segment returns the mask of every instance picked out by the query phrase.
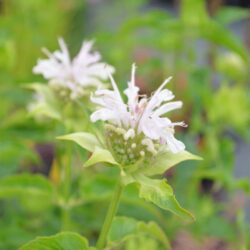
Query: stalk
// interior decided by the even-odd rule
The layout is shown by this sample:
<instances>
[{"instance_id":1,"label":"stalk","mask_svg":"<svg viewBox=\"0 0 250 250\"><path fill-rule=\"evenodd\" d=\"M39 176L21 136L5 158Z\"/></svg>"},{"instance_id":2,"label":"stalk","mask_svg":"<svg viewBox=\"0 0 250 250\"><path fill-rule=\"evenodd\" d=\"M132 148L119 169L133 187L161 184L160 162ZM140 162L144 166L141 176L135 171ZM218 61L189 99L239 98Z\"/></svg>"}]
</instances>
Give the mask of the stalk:
<instances>
[{"instance_id":1,"label":"stalk","mask_svg":"<svg viewBox=\"0 0 250 250\"><path fill-rule=\"evenodd\" d=\"M120 199L122 193L123 187L119 178L119 180L116 186L112 199L110 204L104 221L99 238L97 242L97 250L103 250L105 246L107 240L107 236L109 232L111 225L118 208Z\"/></svg>"},{"instance_id":2,"label":"stalk","mask_svg":"<svg viewBox=\"0 0 250 250\"><path fill-rule=\"evenodd\" d=\"M62 230L67 231L65 230L69 230L70 220L70 209L68 203L70 198L71 180L72 182L71 164L72 148L70 145L67 149L67 152L68 160L64 166L64 180L63 187L64 203L62 209Z\"/></svg>"}]
</instances>

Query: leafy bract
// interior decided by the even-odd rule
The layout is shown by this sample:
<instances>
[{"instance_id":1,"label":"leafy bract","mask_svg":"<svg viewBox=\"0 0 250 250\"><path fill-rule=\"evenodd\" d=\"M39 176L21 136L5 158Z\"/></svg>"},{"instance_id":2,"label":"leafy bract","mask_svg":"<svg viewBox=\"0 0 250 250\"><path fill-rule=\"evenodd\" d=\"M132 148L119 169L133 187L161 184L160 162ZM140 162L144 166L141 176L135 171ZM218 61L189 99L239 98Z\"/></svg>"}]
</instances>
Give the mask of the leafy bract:
<instances>
[{"instance_id":1,"label":"leafy bract","mask_svg":"<svg viewBox=\"0 0 250 250\"><path fill-rule=\"evenodd\" d=\"M47 249L54 250L94 250L94 248L89 247L88 242L86 239L78 234L69 232L63 232L52 236L44 237L39 237L20 248L20 250L49 250Z\"/></svg>"},{"instance_id":2,"label":"leafy bract","mask_svg":"<svg viewBox=\"0 0 250 250\"><path fill-rule=\"evenodd\" d=\"M101 148L102 147L96 136L90 133L84 132L75 132L77 133L73 133L57 137L57 139L62 140L66 140L73 141L83 148L87 150L87 151L94 152L96 148L97 147Z\"/></svg>"},{"instance_id":3,"label":"leafy bract","mask_svg":"<svg viewBox=\"0 0 250 250\"><path fill-rule=\"evenodd\" d=\"M112 224L108 237L108 244L112 246L118 245L129 239L129 238L136 237L139 235L145 235L153 238L157 240L162 243L166 250L170 249L170 245L168 239L159 225L154 222L149 222L147 223L130 218L126 217L115 217L115 218Z\"/></svg>"},{"instance_id":4,"label":"leafy bract","mask_svg":"<svg viewBox=\"0 0 250 250\"><path fill-rule=\"evenodd\" d=\"M168 151L164 151L166 152L159 153L152 161L153 162L146 166L142 169L140 169L140 172L147 176L150 176L162 174L167 170L173 166L183 161L190 160L202 160L202 158L193 154L192 154L187 151L183 151L176 154L174 154Z\"/></svg>"},{"instance_id":5,"label":"leafy bract","mask_svg":"<svg viewBox=\"0 0 250 250\"><path fill-rule=\"evenodd\" d=\"M97 147L94 150L94 151L91 156L84 164L85 167L88 167L97 163L104 162L109 163L115 165L119 165L115 160L112 155L108 150Z\"/></svg>"},{"instance_id":6,"label":"leafy bract","mask_svg":"<svg viewBox=\"0 0 250 250\"><path fill-rule=\"evenodd\" d=\"M22 174L18 175L14 175L10 176L0 179L0 198L12 197L27 196L31 195L40 196L44 196L48 199L52 199L53 192L53 188L51 182L50 184L49 180L44 177L40 175L25 174Z\"/></svg>"},{"instance_id":7,"label":"leafy bract","mask_svg":"<svg viewBox=\"0 0 250 250\"><path fill-rule=\"evenodd\" d=\"M151 179L146 177L142 175L138 175L134 177L136 181L139 186L139 197L145 199L145 200L153 203L159 207L165 210L168 210L180 217L184 219L194 219L193 215L188 211L181 207L175 197L172 189L170 185L164 180Z\"/></svg>"}]
</instances>

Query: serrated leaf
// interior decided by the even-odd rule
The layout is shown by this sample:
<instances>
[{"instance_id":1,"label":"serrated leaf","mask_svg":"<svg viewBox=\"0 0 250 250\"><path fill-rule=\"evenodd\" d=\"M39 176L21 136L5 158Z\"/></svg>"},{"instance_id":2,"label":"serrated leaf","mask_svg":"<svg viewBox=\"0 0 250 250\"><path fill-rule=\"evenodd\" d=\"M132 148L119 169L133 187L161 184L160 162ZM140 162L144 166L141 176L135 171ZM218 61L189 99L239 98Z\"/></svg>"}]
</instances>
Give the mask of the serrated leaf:
<instances>
[{"instance_id":1,"label":"serrated leaf","mask_svg":"<svg viewBox=\"0 0 250 250\"><path fill-rule=\"evenodd\" d=\"M39 237L20 248L20 250L94 250L94 248L89 247L89 245L87 239L83 237L76 233L67 232L63 232L52 236L43 237Z\"/></svg>"},{"instance_id":2,"label":"serrated leaf","mask_svg":"<svg viewBox=\"0 0 250 250\"><path fill-rule=\"evenodd\" d=\"M159 207L165 210L168 210L180 217L184 219L190 219L194 220L194 218L192 214L188 211L181 207L175 197L172 189L170 185L164 180L151 179L141 175L138 175L134 177L139 185L139 197L145 199L145 200L153 203Z\"/></svg>"},{"instance_id":3,"label":"serrated leaf","mask_svg":"<svg viewBox=\"0 0 250 250\"><path fill-rule=\"evenodd\" d=\"M84 167L88 167L95 164L102 162L111 163L109 164L115 165L119 165L115 160L112 155L108 150L97 147L96 147L90 158L84 163Z\"/></svg>"},{"instance_id":4,"label":"serrated leaf","mask_svg":"<svg viewBox=\"0 0 250 250\"><path fill-rule=\"evenodd\" d=\"M77 132L75 133L69 134L57 137L57 139L62 140L67 140L72 141L76 143L83 148L93 153L96 147L102 148L102 147L96 136L90 133L82 132Z\"/></svg>"},{"instance_id":5,"label":"serrated leaf","mask_svg":"<svg viewBox=\"0 0 250 250\"><path fill-rule=\"evenodd\" d=\"M22 174L18 175L9 176L1 179L0 180L0 198L11 197L11 196L18 197L23 195L25 196L30 195L41 196L45 196L48 198L46 199L51 199L53 194L53 189L52 185L49 181L49 180L44 177L40 175Z\"/></svg>"},{"instance_id":6,"label":"serrated leaf","mask_svg":"<svg viewBox=\"0 0 250 250\"><path fill-rule=\"evenodd\" d=\"M137 235L146 235L155 239L162 243L166 250L170 249L170 245L168 239L161 228L154 222L150 222L146 223L141 221L138 221L132 218L124 217L115 217L115 218L112 224L108 237L108 244L111 246L119 245L130 238L137 237L139 236Z\"/></svg>"},{"instance_id":7,"label":"serrated leaf","mask_svg":"<svg viewBox=\"0 0 250 250\"><path fill-rule=\"evenodd\" d=\"M145 169L140 169L140 173L142 173L147 176L150 176L162 174L167 170L173 166L183 161L190 160L202 160L202 158L193 154L192 154L187 151L183 151L176 154L174 154L168 151L161 153L156 156L149 165L144 168Z\"/></svg>"}]
</instances>

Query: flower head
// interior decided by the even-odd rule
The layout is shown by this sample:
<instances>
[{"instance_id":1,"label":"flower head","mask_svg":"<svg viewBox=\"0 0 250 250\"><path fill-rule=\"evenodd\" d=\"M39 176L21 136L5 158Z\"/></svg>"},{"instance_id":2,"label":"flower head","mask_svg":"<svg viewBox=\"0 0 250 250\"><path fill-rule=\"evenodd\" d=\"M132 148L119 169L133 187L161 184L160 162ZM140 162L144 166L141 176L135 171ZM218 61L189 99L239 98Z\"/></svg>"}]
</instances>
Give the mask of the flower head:
<instances>
[{"instance_id":1,"label":"flower head","mask_svg":"<svg viewBox=\"0 0 250 250\"><path fill-rule=\"evenodd\" d=\"M172 153L177 153L185 149L185 145L174 137L174 126L187 126L182 122L172 122L169 118L165 117L165 114L171 111L182 107L182 102L178 101L170 102L174 97L173 93L169 90L165 89L165 85L171 80L171 76L163 82L163 83L150 98L139 95L139 89L135 84L135 64L132 68L131 80L128 82L128 86L124 92L127 97L127 102L124 102L116 84L111 75L109 75L112 84L113 90L102 89L96 91L94 96L91 96L91 101L101 107L91 115L91 121L95 122L99 120L107 121L110 125L106 126L108 132L109 142L115 151L120 152L121 158L124 157L123 151L125 150L126 156L131 156L130 163L137 160L145 155L145 151L155 155L161 145L165 145Z\"/></svg>"},{"instance_id":2,"label":"flower head","mask_svg":"<svg viewBox=\"0 0 250 250\"><path fill-rule=\"evenodd\" d=\"M83 96L87 87L100 87L103 81L108 79L108 74L114 73L114 68L104 63L100 62L102 56L97 52L91 52L93 43L92 41L88 41L83 43L81 48L78 54L75 58L71 60L67 47L63 39L59 37L59 42L60 50L52 53L45 49L42 50L48 57L48 59L39 59L36 66L33 68L33 72L37 74L42 74L45 79L49 80L49 84L57 91L62 95L68 95L72 99L76 99Z\"/></svg>"}]
</instances>

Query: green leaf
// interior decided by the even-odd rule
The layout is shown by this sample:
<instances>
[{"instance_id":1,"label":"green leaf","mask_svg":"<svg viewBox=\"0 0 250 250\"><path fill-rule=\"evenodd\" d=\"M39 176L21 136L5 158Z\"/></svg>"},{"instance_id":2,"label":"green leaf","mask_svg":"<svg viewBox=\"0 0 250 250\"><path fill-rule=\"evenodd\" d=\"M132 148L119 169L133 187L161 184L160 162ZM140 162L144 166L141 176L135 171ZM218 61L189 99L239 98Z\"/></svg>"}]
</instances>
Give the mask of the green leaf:
<instances>
[{"instance_id":1,"label":"green leaf","mask_svg":"<svg viewBox=\"0 0 250 250\"><path fill-rule=\"evenodd\" d=\"M44 237L39 237L20 248L20 250L94 250L94 248L89 247L88 242L86 239L78 234L69 232L63 232L52 236Z\"/></svg>"},{"instance_id":2,"label":"green leaf","mask_svg":"<svg viewBox=\"0 0 250 250\"><path fill-rule=\"evenodd\" d=\"M170 243L166 235L159 225L157 223L150 221L152 222L147 223L147 224L143 222L139 222L138 225L138 231L148 233L148 234L153 236L161 242L162 242L165 247L166 250L171 249Z\"/></svg>"},{"instance_id":3,"label":"green leaf","mask_svg":"<svg viewBox=\"0 0 250 250\"><path fill-rule=\"evenodd\" d=\"M0 180L0 198L4 198L14 196L14 197L18 197L22 195L25 196L33 195L38 196L46 196L48 200L49 198L52 199L53 192L53 188L51 182L50 184L49 180L44 177L40 175L22 174L18 175L9 176L1 179Z\"/></svg>"},{"instance_id":4,"label":"green leaf","mask_svg":"<svg viewBox=\"0 0 250 250\"><path fill-rule=\"evenodd\" d=\"M145 199L145 200L153 203L159 207L163 209L168 210L184 219L194 219L193 215L188 211L181 207L175 197L172 189L170 185L164 180L151 179L141 175L138 175L134 177L139 185L139 197Z\"/></svg>"},{"instance_id":5,"label":"green leaf","mask_svg":"<svg viewBox=\"0 0 250 250\"><path fill-rule=\"evenodd\" d=\"M233 183L234 188L243 190L245 192L249 195L250 195L250 183L248 178L242 178L238 180L235 180L235 183Z\"/></svg>"},{"instance_id":6,"label":"green leaf","mask_svg":"<svg viewBox=\"0 0 250 250\"><path fill-rule=\"evenodd\" d=\"M180 17L183 22L189 25L202 23L202 22L206 21L209 17L208 18L208 13L206 9L206 4L205 0L182 0L181 4L180 13Z\"/></svg>"},{"instance_id":7,"label":"green leaf","mask_svg":"<svg viewBox=\"0 0 250 250\"><path fill-rule=\"evenodd\" d=\"M236 36L228 30L218 23L215 22L211 20L208 22L204 23L199 26L199 32L201 37L210 41L216 44L224 47L235 52L236 53L240 56L241 56L244 61L249 62L249 58L248 53L246 49L237 36Z\"/></svg>"},{"instance_id":8,"label":"green leaf","mask_svg":"<svg viewBox=\"0 0 250 250\"><path fill-rule=\"evenodd\" d=\"M162 229L161 229L159 225L154 222L150 222L146 223L141 221L138 221L132 218L124 217L115 217L115 218L112 224L108 237L108 244L112 246L118 245L122 243L130 238L134 237L138 237L138 235L146 235L154 238L161 242L163 246L164 246L166 250L171 249L169 241Z\"/></svg>"},{"instance_id":9,"label":"green leaf","mask_svg":"<svg viewBox=\"0 0 250 250\"><path fill-rule=\"evenodd\" d=\"M112 155L108 150L97 147L96 147L93 153L89 159L85 162L84 167L88 167L95 164L102 162L110 163L111 164L115 165L119 165L115 160Z\"/></svg>"},{"instance_id":10,"label":"green leaf","mask_svg":"<svg viewBox=\"0 0 250 250\"><path fill-rule=\"evenodd\" d=\"M168 151L167 151L157 155L148 166L147 166L142 170L143 169L138 170L145 175L148 176L150 176L162 174L167 170L173 166L183 161L190 160L202 160L202 158L193 154L192 154L187 151L183 151L179 153L175 154L172 153Z\"/></svg>"},{"instance_id":11,"label":"green leaf","mask_svg":"<svg viewBox=\"0 0 250 250\"><path fill-rule=\"evenodd\" d=\"M91 152L94 152L96 147L102 148L102 147L96 136L90 133L82 132L76 132L78 133L74 133L61 136L57 137L57 139L62 140L66 140L73 141L83 148Z\"/></svg>"},{"instance_id":12,"label":"green leaf","mask_svg":"<svg viewBox=\"0 0 250 250\"><path fill-rule=\"evenodd\" d=\"M219 22L223 24L228 24L230 23L239 21L248 17L249 13L250 12L246 9L235 7L224 7L219 9L215 16L215 19Z\"/></svg>"},{"instance_id":13,"label":"green leaf","mask_svg":"<svg viewBox=\"0 0 250 250\"><path fill-rule=\"evenodd\" d=\"M92 174L94 175L85 175L85 177L81 183L79 188L79 192L82 197L84 197L84 201L88 202L92 202L110 199L112 196L113 190L114 184L115 186L116 181L110 173L106 173L102 175Z\"/></svg>"}]
</instances>

